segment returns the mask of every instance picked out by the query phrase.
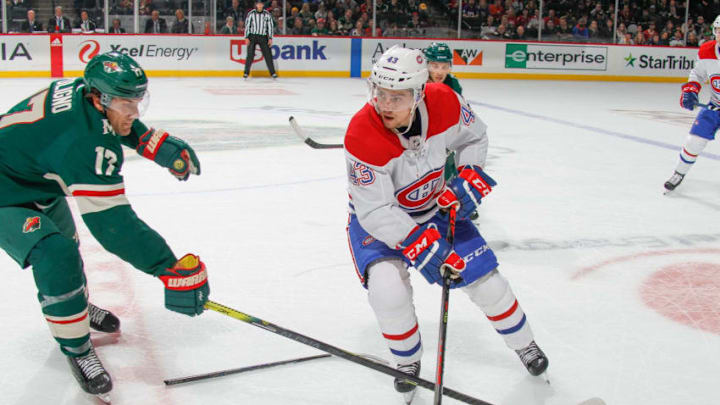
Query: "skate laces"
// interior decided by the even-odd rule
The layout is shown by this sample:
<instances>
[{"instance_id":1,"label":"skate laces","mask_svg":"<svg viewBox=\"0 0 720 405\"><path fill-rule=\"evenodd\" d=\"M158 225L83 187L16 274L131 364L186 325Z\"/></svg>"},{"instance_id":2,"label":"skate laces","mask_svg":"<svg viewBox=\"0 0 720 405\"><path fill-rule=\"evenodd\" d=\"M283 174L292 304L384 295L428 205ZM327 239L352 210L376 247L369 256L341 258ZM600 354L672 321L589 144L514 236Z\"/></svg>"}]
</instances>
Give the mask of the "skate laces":
<instances>
[{"instance_id":1,"label":"skate laces","mask_svg":"<svg viewBox=\"0 0 720 405\"><path fill-rule=\"evenodd\" d=\"M90 322L95 324L100 325L106 316L110 312L99 308L92 304L88 304L88 311L90 318Z\"/></svg>"},{"instance_id":2,"label":"skate laces","mask_svg":"<svg viewBox=\"0 0 720 405\"><path fill-rule=\"evenodd\" d=\"M418 371L420 366L420 361L404 365L398 365L397 369L402 372L409 375L416 375Z\"/></svg>"},{"instance_id":3,"label":"skate laces","mask_svg":"<svg viewBox=\"0 0 720 405\"><path fill-rule=\"evenodd\" d=\"M525 365L529 364L533 361L543 356L542 352L533 340L526 348L524 348L516 351L519 356L521 360Z\"/></svg>"},{"instance_id":4,"label":"skate laces","mask_svg":"<svg viewBox=\"0 0 720 405\"><path fill-rule=\"evenodd\" d=\"M105 372L105 370L102 365L100 361L96 355L93 348L87 355L79 357L75 359L77 364L84 374L88 380L92 380L95 377Z\"/></svg>"}]
</instances>

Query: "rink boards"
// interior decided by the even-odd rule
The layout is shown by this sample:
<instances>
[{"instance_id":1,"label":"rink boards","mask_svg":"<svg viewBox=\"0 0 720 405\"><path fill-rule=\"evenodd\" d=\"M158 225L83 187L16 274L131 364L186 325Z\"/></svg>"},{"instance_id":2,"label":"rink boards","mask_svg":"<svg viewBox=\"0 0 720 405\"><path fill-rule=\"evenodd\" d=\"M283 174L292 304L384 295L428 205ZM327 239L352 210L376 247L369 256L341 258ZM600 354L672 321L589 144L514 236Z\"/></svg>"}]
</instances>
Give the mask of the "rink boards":
<instances>
[{"instance_id":1,"label":"rink boards","mask_svg":"<svg viewBox=\"0 0 720 405\"><path fill-rule=\"evenodd\" d=\"M243 38L238 36L72 34L49 34L0 36L0 77L71 77L81 75L86 63L96 54L114 50L125 53L137 59L151 76L185 77L241 76L249 54ZM698 48L626 46L622 45L455 40L439 40L449 44L453 52L453 71L460 78L582 80L683 82L695 62ZM273 62L282 77L366 77L375 61L388 47L397 44L414 48L425 48L434 40L428 39L387 38L311 37L275 37L272 46ZM253 75L268 76L266 63L258 48L254 56Z\"/></svg>"}]
</instances>

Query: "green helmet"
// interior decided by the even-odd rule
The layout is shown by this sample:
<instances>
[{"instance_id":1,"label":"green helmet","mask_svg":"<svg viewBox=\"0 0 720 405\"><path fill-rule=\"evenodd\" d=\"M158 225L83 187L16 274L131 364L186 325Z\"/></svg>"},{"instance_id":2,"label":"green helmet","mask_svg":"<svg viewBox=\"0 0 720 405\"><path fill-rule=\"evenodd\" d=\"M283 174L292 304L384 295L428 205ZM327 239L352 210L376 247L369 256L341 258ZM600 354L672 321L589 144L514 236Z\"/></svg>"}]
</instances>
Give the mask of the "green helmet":
<instances>
[{"instance_id":1,"label":"green helmet","mask_svg":"<svg viewBox=\"0 0 720 405\"><path fill-rule=\"evenodd\" d=\"M432 42L429 47L424 50L425 56L428 62L441 62L452 63L453 58L452 53L449 47L446 43L442 43Z\"/></svg>"},{"instance_id":2,"label":"green helmet","mask_svg":"<svg viewBox=\"0 0 720 405\"><path fill-rule=\"evenodd\" d=\"M87 86L98 90L102 94L101 101L109 103L112 97L131 98L143 98L146 92L148 80L144 70L130 57L118 52L112 51L95 56L88 62L84 71L84 81Z\"/></svg>"}]
</instances>

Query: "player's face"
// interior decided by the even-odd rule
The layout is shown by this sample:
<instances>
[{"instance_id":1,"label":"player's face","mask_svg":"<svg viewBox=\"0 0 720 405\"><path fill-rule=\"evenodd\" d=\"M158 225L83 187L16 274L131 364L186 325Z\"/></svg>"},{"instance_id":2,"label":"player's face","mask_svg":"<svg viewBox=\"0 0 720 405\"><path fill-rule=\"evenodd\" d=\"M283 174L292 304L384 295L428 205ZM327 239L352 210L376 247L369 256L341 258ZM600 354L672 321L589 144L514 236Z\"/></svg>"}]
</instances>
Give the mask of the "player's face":
<instances>
[{"instance_id":1,"label":"player's face","mask_svg":"<svg viewBox=\"0 0 720 405\"><path fill-rule=\"evenodd\" d=\"M376 87L373 91L372 99L376 107L385 127L391 129L409 125L409 121L414 103L412 90L402 89L404 90L393 90Z\"/></svg>"},{"instance_id":2,"label":"player's face","mask_svg":"<svg viewBox=\"0 0 720 405\"><path fill-rule=\"evenodd\" d=\"M110 105L105 108L108 120L116 134L123 136L129 135L131 131L132 123L141 116L145 109L147 101L147 97L134 99L114 97L110 103Z\"/></svg>"},{"instance_id":3,"label":"player's face","mask_svg":"<svg viewBox=\"0 0 720 405\"><path fill-rule=\"evenodd\" d=\"M440 62L432 61L428 63L429 78L433 82L443 82L449 73L451 69L451 64L447 62Z\"/></svg>"}]
</instances>

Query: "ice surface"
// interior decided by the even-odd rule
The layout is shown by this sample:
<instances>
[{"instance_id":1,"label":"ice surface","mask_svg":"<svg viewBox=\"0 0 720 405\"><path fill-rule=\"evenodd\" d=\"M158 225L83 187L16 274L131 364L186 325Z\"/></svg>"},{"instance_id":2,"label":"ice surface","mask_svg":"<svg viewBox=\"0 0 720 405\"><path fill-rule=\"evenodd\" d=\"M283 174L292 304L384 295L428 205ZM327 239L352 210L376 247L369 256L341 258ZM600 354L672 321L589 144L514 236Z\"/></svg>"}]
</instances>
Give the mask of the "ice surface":
<instances>
[{"instance_id":1,"label":"ice surface","mask_svg":"<svg viewBox=\"0 0 720 405\"><path fill-rule=\"evenodd\" d=\"M549 356L551 386L531 376L462 291L452 291L447 345L446 386L495 404L575 404L596 396L611 404L716 404L720 351L720 181L718 175L720 148L713 141L673 196L662 196L662 183L671 175L694 114L679 109L679 85L667 84L463 80L462 85L478 116L489 125L490 158L487 170L500 183L482 205L479 226L486 239L496 246L501 268L524 306L538 342ZM199 153L203 174L183 184L152 163L128 153L123 172L129 198L138 214L165 237L177 255L195 251L208 265L213 300L345 349L391 359L355 273L347 248L345 175L342 150L311 150L292 134L286 120L292 114L316 140L338 143L350 118L365 102L366 82L356 79L281 79L275 82L265 79L151 79L152 104L144 121L189 141ZM122 319L121 335L92 334L98 353L114 378L113 404L402 404L402 396L394 392L392 378L339 359L328 359L167 388L164 379L316 354L311 348L213 312L192 319L164 310L162 285L102 250L81 225L82 250L93 303L113 311ZM0 352L0 404L89 404L97 401L81 393L42 319L30 270L21 272L6 254L0 254L3 275ZM440 289L414 274L415 302L425 345L422 377L433 381ZM4 110L49 82L41 79L1 79L0 110ZM432 404L432 392L421 390L413 403Z\"/></svg>"}]
</instances>

